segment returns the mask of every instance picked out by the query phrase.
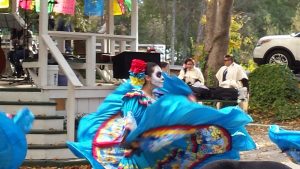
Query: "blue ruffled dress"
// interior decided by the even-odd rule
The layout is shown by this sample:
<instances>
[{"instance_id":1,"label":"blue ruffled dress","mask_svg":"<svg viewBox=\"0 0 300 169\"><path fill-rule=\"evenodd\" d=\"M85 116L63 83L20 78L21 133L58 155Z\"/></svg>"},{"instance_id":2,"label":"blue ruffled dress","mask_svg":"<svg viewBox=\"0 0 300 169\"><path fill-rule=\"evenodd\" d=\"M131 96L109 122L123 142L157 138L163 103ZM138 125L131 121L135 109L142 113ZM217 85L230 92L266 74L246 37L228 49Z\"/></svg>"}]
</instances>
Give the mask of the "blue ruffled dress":
<instances>
[{"instance_id":1,"label":"blue ruffled dress","mask_svg":"<svg viewBox=\"0 0 300 169\"><path fill-rule=\"evenodd\" d=\"M192 93L189 87L176 77L171 77L164 75L165 80L164 87L158 91L165 94L154 102L146 97L141 90L135 88L128 83L122 84L111 94L105 99L96 112L83 117L79 124L78 137L78 141L67 143L72 152L79 157L83 157L88 159L94 169L109 168L199 168L203 165L211 161L221 159L239 159L239 151L251 150L255 148L255 144L245 129L245 125L252 122L252 118L237 107L229 107L219 110L193 102L187 99L187 96ZM125 125L128 114L134 117L137 127L128 134L125 129Z\"/></svg>"},{"instance_id":2,"label":"blue ruffled dress","mask_svg":"<svg viewBox=\"0 0 300 169\"><path fill-rule=\"evenodd\" d=\"M25 134L28 133L31 128L34 118L34 116L28 108L24 108L17 112L16 116L9 118L5 113L1 112L0 113L0 168L3 169L16 169L21 165L25 158L27 151L27 144Z\"/></svg>"}]
</instances>

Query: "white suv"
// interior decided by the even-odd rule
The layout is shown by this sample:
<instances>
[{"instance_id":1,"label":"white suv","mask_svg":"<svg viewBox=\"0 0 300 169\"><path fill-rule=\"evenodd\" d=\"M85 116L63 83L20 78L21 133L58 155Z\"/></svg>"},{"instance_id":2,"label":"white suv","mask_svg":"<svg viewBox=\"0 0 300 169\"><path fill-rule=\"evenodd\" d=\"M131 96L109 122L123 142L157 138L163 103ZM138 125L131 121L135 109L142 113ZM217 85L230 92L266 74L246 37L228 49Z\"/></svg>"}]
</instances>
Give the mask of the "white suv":
<instances>
[{"instance_id":1,"label":"white suv","mask_svg":"<svg viewBox=\"0 0 300 169\"><path fill-rule=\"evenodd\" d=\"M260 38L254 50L253 57L254 62L255 62L259 65L263 64L272 63L286 64L293 70L297 72L300 70L300 32L298 33L294 33L290 35L281 35L267 36Z\"/></svg>"}]
</instances>

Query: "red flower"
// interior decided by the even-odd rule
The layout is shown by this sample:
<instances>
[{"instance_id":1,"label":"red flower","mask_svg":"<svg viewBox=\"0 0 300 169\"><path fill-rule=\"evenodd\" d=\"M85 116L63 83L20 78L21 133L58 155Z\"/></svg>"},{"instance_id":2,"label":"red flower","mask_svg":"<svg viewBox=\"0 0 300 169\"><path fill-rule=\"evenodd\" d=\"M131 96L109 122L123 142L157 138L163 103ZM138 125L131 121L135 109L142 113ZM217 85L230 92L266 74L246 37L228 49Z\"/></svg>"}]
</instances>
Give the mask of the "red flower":
<instances>
[{"instance_id":1,"label":"red flower","mask_svg":"<svg viewBox=\"0 0 300 169\"><path fill-rule=\"evenodd\" d=\"M145 72L146 66L146 62L142 60L137 59L133 59L131 65L130 71L137 74L138 73Z\"/></svg>"}]
</instances>

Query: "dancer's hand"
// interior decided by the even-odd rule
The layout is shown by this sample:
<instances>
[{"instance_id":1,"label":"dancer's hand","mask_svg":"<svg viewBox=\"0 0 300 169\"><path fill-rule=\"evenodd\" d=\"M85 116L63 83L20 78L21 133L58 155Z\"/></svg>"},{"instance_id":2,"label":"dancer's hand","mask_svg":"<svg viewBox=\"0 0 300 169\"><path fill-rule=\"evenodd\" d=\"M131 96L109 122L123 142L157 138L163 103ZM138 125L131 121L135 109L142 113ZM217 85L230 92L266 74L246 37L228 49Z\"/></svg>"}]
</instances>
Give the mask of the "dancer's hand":
<instances>
[{"instance_id":1,"label":"dancer's hand","mask_svg":"<svg viewBox=\"0 0 300 169\"><path fill-rule=\"evenodd\" d=\"M188 99L193 102L196 102L197 101L196 97L192 94L190 94L189 96L188 94Z\"/></svg>"}]
</instances>

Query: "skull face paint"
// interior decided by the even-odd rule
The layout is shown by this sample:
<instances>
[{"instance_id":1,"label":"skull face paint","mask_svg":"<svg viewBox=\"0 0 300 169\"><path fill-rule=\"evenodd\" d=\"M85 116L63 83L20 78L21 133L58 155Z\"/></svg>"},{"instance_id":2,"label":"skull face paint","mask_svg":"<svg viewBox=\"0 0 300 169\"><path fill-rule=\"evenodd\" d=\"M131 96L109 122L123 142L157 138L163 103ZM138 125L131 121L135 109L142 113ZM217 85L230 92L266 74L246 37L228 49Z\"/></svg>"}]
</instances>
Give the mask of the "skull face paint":
<instances>
[{"instance_id":1,"label":"skull face paint","mask_svg":"<svg viewBox=\"0 0 300 169\"><path fill-rule=\"evenodd\" d=\"M162 71L160 67L159 66L155 66L154 68L153 66L153 72L151 76L151 84L152 84L156 87L163 87L163 85L164 79L162 75Z\"/></svg>"}]
</instances>

